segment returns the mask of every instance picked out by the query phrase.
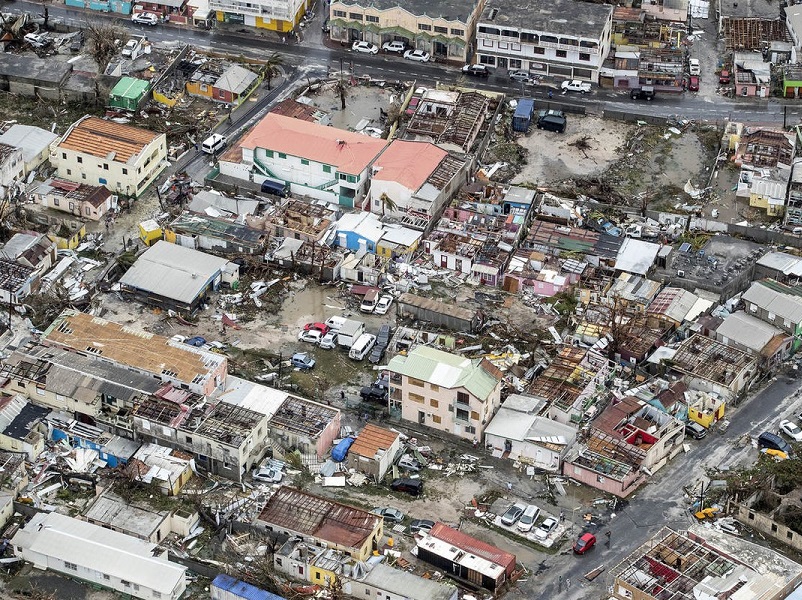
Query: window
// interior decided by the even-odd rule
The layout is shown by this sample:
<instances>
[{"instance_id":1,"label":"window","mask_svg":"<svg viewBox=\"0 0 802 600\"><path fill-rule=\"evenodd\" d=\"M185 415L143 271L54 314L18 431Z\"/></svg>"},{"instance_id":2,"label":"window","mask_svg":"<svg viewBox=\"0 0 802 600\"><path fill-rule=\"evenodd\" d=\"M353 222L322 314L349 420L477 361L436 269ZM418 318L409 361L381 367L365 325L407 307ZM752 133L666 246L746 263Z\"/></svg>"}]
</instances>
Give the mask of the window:
<instances>
[{"instance_id":1,"label":"window","mask_svg":"<svg viewBox=\"0 0 802 600\"><path fill-rule=\"evenodd\" d=\"M590 54L588 53L579 53L579 60L582 61L590 61Z\"/></svg>"},{"instance_id":2,"label":"window","mask_svg":"<svg viewBox=\"0 0 802 600\"><path fill-rule=\"evenodd\" d=\"M348 14L344 11L338 10L334 10L333 13L335 17L346 17L347 15Z\"/></svg>"},{"instance_id":3,"label":"window","mask_svg":"<svg viewBox=\"0 0 802 600\"><path fill-rule=\"evenodd\" d=\"M771 528L772 533L776 533L778 530L778 526L776 523L772 523Z\"/></svg>"},{"instance_id":4,"label":"window","mask_svg":"<svg viewBox=\"0 0 802 600\"><path fill-rule=\"evenodd\" d=\"M429 403L432 408L439 408L439 403L438 401L434 399L430 399Z\"/></svg>"},{"instance_id":5,"label":"window","mask_svg":"<svg viewBox=\"0 0 802 600\"><path fill-rule=\"evenodd\" d=\"M501 35L505 37L518 38L520 34L516 31L512 30L501 30Z\"/></svg>"},{"instance_id":6,"label":"window","mask_svg":"<svg viewBox=\"0 0 802 600\"><path fill-rule=\"evenodd\" d=\"M557 50L556 52L556 56L559 58L566 58L567 56L567 51L563 50Z\"/></svg>"},{"instance_id":7,"label":"window","mask_svg":"<svg viewBox=\"0 0 802 600\"><path fill-rule=\"evenodd\" d=\"M85 209L85 214L87 215L91 215L91 207L87 206Z\"/></svg>"},{"instance_id":8,"label":"window","mask_svg":"<svg viewBox=\"0 0 802 600\"><path fill-rule=\"evenodd\" d=\"M75 204L73 202L69 202L69 210L72 211L75 209Z\"/></svg>"},{"instance_id":9,"label":"window","mask_svg":"<svg viewBox=\"0 0 802 600\"><path fill-rule=\"evenodd\" d=\"M465 428L465 432L471 434L475 434L476 432L476 430L474 426L466 426Z\"/></svg>"},{"instance_id":10,"label":"window","mask_svg":"<svg viewBox=\"0 0 802 600\"><path fill-rule=\"evenodd\" d=\"M301 159L301 164L307 166L309 165L309 161L305 159Z\"/></svg>"},{"instance_id":11,"label":"window","mask_svg":"<svg viewBox=\"0 0 802 600\"><path fill-rule=\"evenodd\" d=\"M363 14L361 13L349 13L349 18L355 20L359 20L359 21L363 20Z\"/></svg>"},{"instance_id":12,"label":"window","mask_svg":"<svg viewBox=\"0 0 802 600\"><path fill-rule=\"evenodd\" d=\"M186 436L186 443L190 445L192 444L192 438L190 436Z\"/></svg>"},{"instance_id":13,"label":"window","mask_svg":"<svg viewBox=\"0 0 802 600\"><path fill-rule=\"evenodd\" d=\"M498 42L498 48L501 50L506 50L509 48L509 44L506 42Z\"/></svg>"},{"instance_id":14,"label":"window","mask_svg":"<svg viewBox=\"0 0 802 600\"><path fill-rule=\"evenodd\" d=\"M522 67L522 61L519 59L509 59L509 68L512 69L521 69Z\"/></svg>"},{"instance_id":15,"label":"window","mask_svg":"<svg viewBox=\"0 0 802 600\"><path fill-rule=\"evenodd\" d=\"M77 161L78 163L82 163L83 162L82 157L78 156L80 157L77 157Z\"/></svg>"},{"instance_id":16,"label":"window","mask_svg":"<svg viewBox=\"0 0 802 600\"><path fill-rule=\"evenodd\" d=\"M86 178L87 178L85 173L82 173L81 178L82 176L82 179L86 180Z\"/></svg>"},{"instance_id":17,"label":"window","mask_svg":"<svg viewBox=\"0 0 802 600\"><path fill-rule=\"evenodd\" d=\"M356 183L356 177L352 175L348 175L347 177L347 181L350 183Z\"/></svg>"},{"instance_id":18,"label":"window","mask_svg":"<svg viewBox=\"0 0 802 600\"><path fill-rule=\"evenodd\" d=\"M767 317L769 321L774 321L776 316L774 313L770 312L768 312Z\"/></svg>"},{"instance_id":19,"label":"window","mask_svg":"<svg viewBox=\"0 0 802 600\"><path fill-rule=\"evenodd\" d=\"M265 153L266 157L269 158L274 158L274 152L271 150L266 150Z\"/></svg>"},{"instance_id":20,"label":"window","mask_svg":"<svg viewBox=\"0 0 802 600\"><path fill-rule=\"evenodd\" d=\"M464 36L465 34L464 30L460 29L451 28L450 33L452 34L450 35L460 36Z\"/></svg>"},{"instance_id":21,"label":"window","mask_svg":"<svg viewBox=\"0 0 802 600\"><path fill-rule=\"evenodd\" d=\"M407 377L407 382L411 385L419 387L424 387L425 383L421 380L411 377Z\"/></svg>"},{"instance_id":22,"label":"window","mask_svg":"<svg viewBox=\"0 0 802 600\"><path fill-rule=\"evenodd\" d=\"M346 174L342 173L339 173L339 179L345 181L347 177Z\"/></svg>"},{"instance_id":23,"label":"window","mask_svg":"<svg viewBox=\"0 0 802 600\"><path fill-rule=\"evenodd\" d=\"M122 168L122 174L127 176L128 172L127 168Z\"/></svg>"},{"instance_id":24,"label":"window","mask_svg":"<svg viewBox=\"0 0 802 600\"><path fill-rule=\"evenodd\" d=\"M284 153L280 153L282 152L278 153L278 158L281 159L286 159L287 157L288 156Z\"/></svg>"},{"instance_id":25,"label":"window","mask_svg":"<svg viewBox=\"0 0 802 600\"><path fill-rule=\"evenodd\" d=\"M130 582L129 582L125 580L121 580L121 584L125 587L130 587Z\"/></svg>"},{"instance_id":26,"label":"window","mask_svg":"<svg viewBox=\"0 0 802 600\"><path fill-rule=\"evenodd\" d=\"M438 385L434 384L430 384L430 389L433 391L439 391L440 389Z\"/></svg>"},{"instance_id":27,"label":"window","mask_svg":"<svg viewBox=\"0 0 802 600\"><path fill-rule=\"evenodd\" d=\"M534 43L538 43L538 37L537 35L532 33L522 32L520 36L521 41L525 42Z\"/></svg>"},{"instance_id":28,"label":"window","mask_svg":"<svg viewBox=\"0 0 802 600\"><path fill-rule=\"evenodd\" d=\"M110 580L110 575L103 573L103 579L106 580Z\"/></svg>"},{"instance_id":29,"label":"window","mask_svg":"<svg viewBox=\"0 0 802 600\"><path fill-rule=\"evenodd\" d=\"M500 30L495 28L490 27L480 26L478 29L480 33L482 33L490 35L500 35Z\"/></svg>"},{"instance_id":30,"label":"window","mask_svg":"<svg viewBox=\"0 0 802 600\"><path fill-rule=\"evenodd\" d=\"M789 529L786 533L787 540L788 539L793 539L793 532L790 530Z\"/></svg>"},{"instance_id":31,"label":"window","mask_svg":"<svg viewBox=\"0 0 802 600\"><path fill-rule=\"evenodd\" d=\"M456 410L456 417L458 420L467 421L469 420L469 411L464 409L458 408Z\"/></svg>"},{"instance_id":32,"label":"window","mask_svg":"<svg viewBox=\"0 0 802 600\"><path fill-rule=\"evenodd\" d=\"M77 566L76 564L65 561L64 560L64 565L66 569L74 571L77 571Z\"/></svg>"},{"instance_id":33,"label":"window","mask_svg":"<svg viewBox=\"0 0 802 600\"><path fill-rule=\"evenodd\" d=\"M448 28L440 26L434 26L434 31L438 33L448 34Z\"/></svg>"},{"instance_id":34,"label":"window","mask_svg":"<svg viewBox=\"0 0 802 600\"><path fill-rule=\"evenodd\" d=\"M754 312L753 313L757 312L757 305L753 304L751 304L749 308L750 308L750 312Z\"/></svg>"},{"instance_id":35,"label":"window","mask_svg":"<svg viewBox=\"0 0 802 600\"><path fill-rule=\"evenodd\" d=\"M494 47L494 41L492 40L487 40L483 39L482 42L482 46L485 47L491 48Z\"/></svg>"},{"instance_id":36,"label":"window","mask_svg":"<svg viewBox=\"0 0 802 600\"><path fill-rule=\"evenodd\" d=\"M67 169L67 175L71 175L71 169Z\"/></svg>"},{"instance_id":37,"label":"window","mask_svg":"<svg viewBox=\"0 0 802 600\"><path fill-rule=\"evenodd\" d=\"M108 163L104 163L103 165L103 169L108 171L109 170L109 166Z\"/></svg>"},{"instance_id":38,"label":"window","mask_svg":"<svg viewBox=\"0 0 802 600\"><path fill-rule=\"evenodd\" d=\"M53 198L54 206L59 206L59 202L60 202L58 198Z\"/></svg>"},{"instance_id":39,"label":"window","mask_svg":"<svg viewBox=\"0 0 802 600\"><path fill-rule=\"evenodd\" d=\"M427 24L419 23L418 25L418 29L424 31L431 31L432 28L431 25Z\"/></svg>"},{"instance_id":40,"label":"window","mask_svg":"<svg viewBox=\"0 0 802 600\"><path fill-rule=\"evenodd\" d=\"M374 23L378 23L379 21L379 16L367 15L366 14L365 19L368 22Z\"/></svg>"},{"instance_id":41,"label":"window","mask_svg":"<svg viewBox=\"0 0 802 600\"><path fill-rule=\"evenodd\" d=\"M541 55L545 54L545 49L541 47L536 47L538 46L534 47L533 46L532 50L534 54Z\"/></svg>"},{"instance_id":42,"label":"window","mask_svg":"<svg viewBox=\"0 0 802 600\"><path fill-rule=\"evenodd\" d=\"M491 65L495 65L495 56L481 55L479 57L479 63L482 64Z\"/></svg>"},{"instance_id":43,"label":"window","mask_svg":"<svg viewBox=\"0 0 802 600\"><path fill-rule=\"evenodd\" d=\"M66 159L67 157L66 153L64 152L62 152L62 159Z\"/></svg>"},{"instance_id":44,"label":"window","mask_svg":"<svg viewBox=\"0 0 802 600\"><path fill-rule=\"evenodd\" d=\"M332 167L328 165L323 165L323 172L326 173L331 173L332 171Z\"/></svg>"},{"instance_id":45,"label":"window","mask_svg":"<svg viewBox=\"0 0 802 600\"><path fill-rule=\"evenodd\" d=\"M442 419L441 418L440 416L436 415L432 415L432 419L433 423L437 424L441 424Z\"/></svg>"},{"instance_id":46,"label":"window","mask_svg":"<svg viewBox=\"0 0 802 600\"><path fill-rule=\"evenodd\" d=\"M470 400L469 401L469 396L467 393L463 392L457 392L457 402L464 404L469 404Z\"/></svg>"},{"instance_id":47,"label":"window","mask_svg":"<svg viewBox=\"0 0 802 600\"><path fill-rule=\"evenodd\" d=\"M480 418L479 413L476 411L471 411L470 416L471 420L476 420L477 422Z\"/></svg>"},{"instance_id":48,"label":"window","mask_svg":"<svg viewBox=\"0 0 802 600\"><path fill-rule=\"evenodd\" d=\"M410 400L411 400L418 403L424 403L426 399L422 395L410 392L408 395Z\"/></svg>"},{"instance_id":49,"label":"window","mask_svg":"<svg viewBox=\"0 0 802 600\"><path fill-rule=\"evenodd\" d=\"M365 592L365 594L369 596L371 594L371 590L370 589L366 589Z\"/></svg>"},{"instance_id":50,"label":"window","mask_svg":"<svg viewBox=\"0 0 802 600\"><path fill-rule=\"evenodd\" d=\"M282 559L280 558L276 558L276 563L278 566L282 566Z\"/></svg>"}]
</instances>

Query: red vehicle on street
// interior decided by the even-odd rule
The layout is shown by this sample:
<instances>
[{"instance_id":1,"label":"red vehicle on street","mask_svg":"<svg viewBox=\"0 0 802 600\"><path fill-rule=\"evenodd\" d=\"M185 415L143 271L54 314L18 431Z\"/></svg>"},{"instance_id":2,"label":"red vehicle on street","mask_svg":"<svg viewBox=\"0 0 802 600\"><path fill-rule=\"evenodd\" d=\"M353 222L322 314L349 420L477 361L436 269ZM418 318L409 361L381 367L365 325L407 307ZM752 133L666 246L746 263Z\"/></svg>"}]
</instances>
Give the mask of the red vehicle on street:
<instances>
[{"instance_id":1,"label":"red vehicle on street","mask_svg":"<svg viewBox=\"0 0 802 600\"><path fill-rule=\"evenodd\" d=\"M692 92L699 92L699 76L692 75L694 76L689 76L688 90Z\"/></svg>"},{"instance_id":2,"label":"red vehicle on street","mask_svg":"<svg viewBox=\"0 0 802 600\"><path fill-rule=\"evenodd\" d=\"M579 554L584 554L594 546L596 542L596 537L592 534L587 532L582 534L581 534L574 544L573 549L574 553Z\"/></svg>"}]
</instances>

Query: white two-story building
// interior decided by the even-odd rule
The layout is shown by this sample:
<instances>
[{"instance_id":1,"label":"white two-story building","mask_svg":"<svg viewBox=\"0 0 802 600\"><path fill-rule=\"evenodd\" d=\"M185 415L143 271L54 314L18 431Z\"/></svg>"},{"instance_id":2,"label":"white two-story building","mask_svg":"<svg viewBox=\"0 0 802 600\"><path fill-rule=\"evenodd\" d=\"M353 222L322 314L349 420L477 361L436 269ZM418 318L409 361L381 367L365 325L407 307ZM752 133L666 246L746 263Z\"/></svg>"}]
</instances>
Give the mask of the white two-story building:
<instances>
[{"instance_id":1,"label":"white two-story building","mask_svg":"<svg viewBox=\"0 0 802 600\"><path fill-rule=\"evenodd\" d=\"M224 153L219 162L221 174L261 183L266 180L280 181L289 185L291 192L350 207L361 206L369 189L370 167L386 146L386 140L371 137L276 114L270 113L251 129L239 145Z\"/></svg>"},{"instance_id":2,"label":"white two-story building","mask_svg":"<svg viewBox=\"0 0 802 600\"><path fill-rule=\"evenodd\" d=\"M478 22L476 48L477 62L500 69L524 70L536 75L598 82L599 71L610 49L613 6L572 0L554 0L548 3L523 3L510 0L490 0Z\"/></svg>"}]
</instances>

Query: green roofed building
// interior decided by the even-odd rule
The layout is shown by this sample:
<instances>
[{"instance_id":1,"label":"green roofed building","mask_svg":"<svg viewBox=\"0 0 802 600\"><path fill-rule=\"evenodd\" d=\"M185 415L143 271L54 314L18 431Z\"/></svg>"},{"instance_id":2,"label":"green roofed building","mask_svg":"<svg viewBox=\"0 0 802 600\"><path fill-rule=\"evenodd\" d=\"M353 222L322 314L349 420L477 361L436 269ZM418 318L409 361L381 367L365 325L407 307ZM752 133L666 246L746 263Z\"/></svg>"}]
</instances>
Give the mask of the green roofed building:
<instances>
[{"instance_id":1,"label":"green roofed building","mask_svg":"<svg viewBox=\"0 0 802 600\"><path fill-rule=\"evenodd\" d=\"M151 84L147 81L130 77L122 77L109 94L109 98L108 107L131 111L137 111L141 103L151 92Z\"/></svg>"},{"instance_id":2,"label":"green roofed building","mask_svg":"<svg viewBox=\"0 0 802 600\"><path fill-rule=\"evenodd\" d=\"M390 379L390 409L400 410L402 418L467 439L481 441L485 428L499 408L502 372L486 358L470 359L426 346L417 346L406 355L395 356L389 363Z\"/></svg>"}]
</instances>

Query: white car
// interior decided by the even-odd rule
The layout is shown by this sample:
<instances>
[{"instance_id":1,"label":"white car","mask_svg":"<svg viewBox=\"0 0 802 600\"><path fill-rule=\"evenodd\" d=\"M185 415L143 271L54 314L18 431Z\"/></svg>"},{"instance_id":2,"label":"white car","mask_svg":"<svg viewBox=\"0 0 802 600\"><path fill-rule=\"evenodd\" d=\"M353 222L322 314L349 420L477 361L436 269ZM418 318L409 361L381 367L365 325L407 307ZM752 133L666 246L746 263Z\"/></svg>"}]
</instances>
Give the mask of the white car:
<instances>
[{"instance_id":1,"label":"white car","mask_svg":"<svg viewBox=\"0 0 802 600\"><path fill-rule=\"evenodd\" d=\"M510 80L518 82L529 83L531 79L530 74L525 71L510 71L508 77L509 75Z\"/></svg>"},{"instance_id":2,"label":"white car","mask_svg":"<svg viewBox=\"0 0 802 600\"><path fill-rule=\"evenodd\" d=\"M298 335L298 340L314 344L319 344L324 334L320 331L316 329L311 329L309 330L301 331Z\"/></svg>"},{"instance_id":3,"label":"white car","mask_svg":"<svg viewBox=\"0 0 802 600\"><path fill-rule=\"evenodd\" d=\"M147 12L141 12L133 15L131 19L134 23L146 25L153 26L157 25L159 19L157 15L153 13Z\"/></svg>"},{"instance_id":4,"label":"white car","mask_svg":"<svg viewBox=\"0 0 802 600\"><path fill-rule=\"evenodd\" d=\"M700 60L692 58L689 61L689 75L700 75L701 73Z\"/></svg>"},{"instance_id":5,"label":"white car","mask_svg":"<svg viewBox=\"0 0 802 600\"><path fill-rule=\"evenodd\" d=\"M578 80L570 80L568 81L563 81L560 88L564 91L572 91L584 93L587 93L591 91L591 83L585 82Z\"/></svg>"},{"instance_id":6,"label":"white car","mask_svg":"<svg viewBox=\"0 0 802 600\"><path fill-rule=\"evenodd\" d=\"M33 33L29 33L24 36L24 41L26 42L35 48L43 48L48 46L52 42L44 35Z\"/></svg>"},{"instance_id":7,"label":"white car","mask_svg":"<svg viewBox=\"0 0 802 600\"><path fill-rule=\"evenodd\" d=\"M418 49L419 50L409 50L404 53L404 58L408 60L419 62L428 62L430 59L430 55L426 52L422 50Z\"/></svg>"},{"instance_id":8,"label":"white car","mask_svg":"<svg viewBox=\"0 0 802 600\"><path fill-rule=\"evenodd\" d=\"M558 525L558 520L552 517L548 517L541 523L535 531L534 534L537 539L545 540L555 530Z\"/></svg>"},{"instance_id":9,"label":"white car","mask_svg":"<svg viewBox=\"0 0 802 600\"><path fill-rule=\"evenodd\" d=\"M262 467L253 473L253 480L268 483L278 483L282 481L283 477L283 472L279 469L275 467Z\"/></svg>"},{"instance_id":10,"label":"white car","mask_svg":"<svg viewBox=\"0 0 802 600\"><path fill-rule=\"evenodd\" d=\"M540 513L540 509L536 506L531 504L526 507L517 524L518 529L522 532L529 532L533 527Z\"/></svg>"},{"instance_id":11,"label":"white car","mask_svg":"<svg viewBox=\"0 0 802 600\"><path fill-rule=\"evenodd\" d=\"M352 51L362 53L366 53L374 55L378 54L379 50L377 46L371 43L364 41L355 41L352 45Z\"/></svg>"},{"instance_id":12,"label":"white car","mask_svg":"<svg viewBox=\"0 0 802 600\"><path fill-rule=\"evenodd\" d=\"M784 434L792 439L797 442L802 442L802 430L796 425L792 422L788 420L782 420L779 426L780 432Z\"/></svg>"},{"instance_id":13,"label":"white car","mask_svg":"<svg viewBox=\"0 0 802 600\"><path fill-rule=\"evenodd\" d=\"M373 312L376 314L383 315L387 313L393 301L393 297L388 295L383 295L379 300Z\"/></svg>"},{"instance_id":14,"label":"white car","mask_svg":"<svg viewBox=\"0 0 802 600\"><path fill-rule=\"evenodd\" d=\"M403 53L406 49L406 44L401 41L393 41L391 42L385 42L382 46L382 50L385 52Z\"/></svg>"},{"instance_id":15,"label":"white car","mask_svg":"<svg viewBox=\"0 0 802 600\"><path fill-rule=\"evenodd\" d=\"M321 339L318 346L322 349L332 349L336 348L338 335L336 331L328 331Z\"/></svg>"},{"instance_id":16,"label":"white car","mask_svg":"<svg viewBox=\"0 0 802 600\"><path fill-rule=\"evenodd\" d=\"M128 58L132 57L134 53L138 47L140 43L137 39L130 39L126 44L121 53L123 57L128 57Z\"/></svg>"}]
</instances>

